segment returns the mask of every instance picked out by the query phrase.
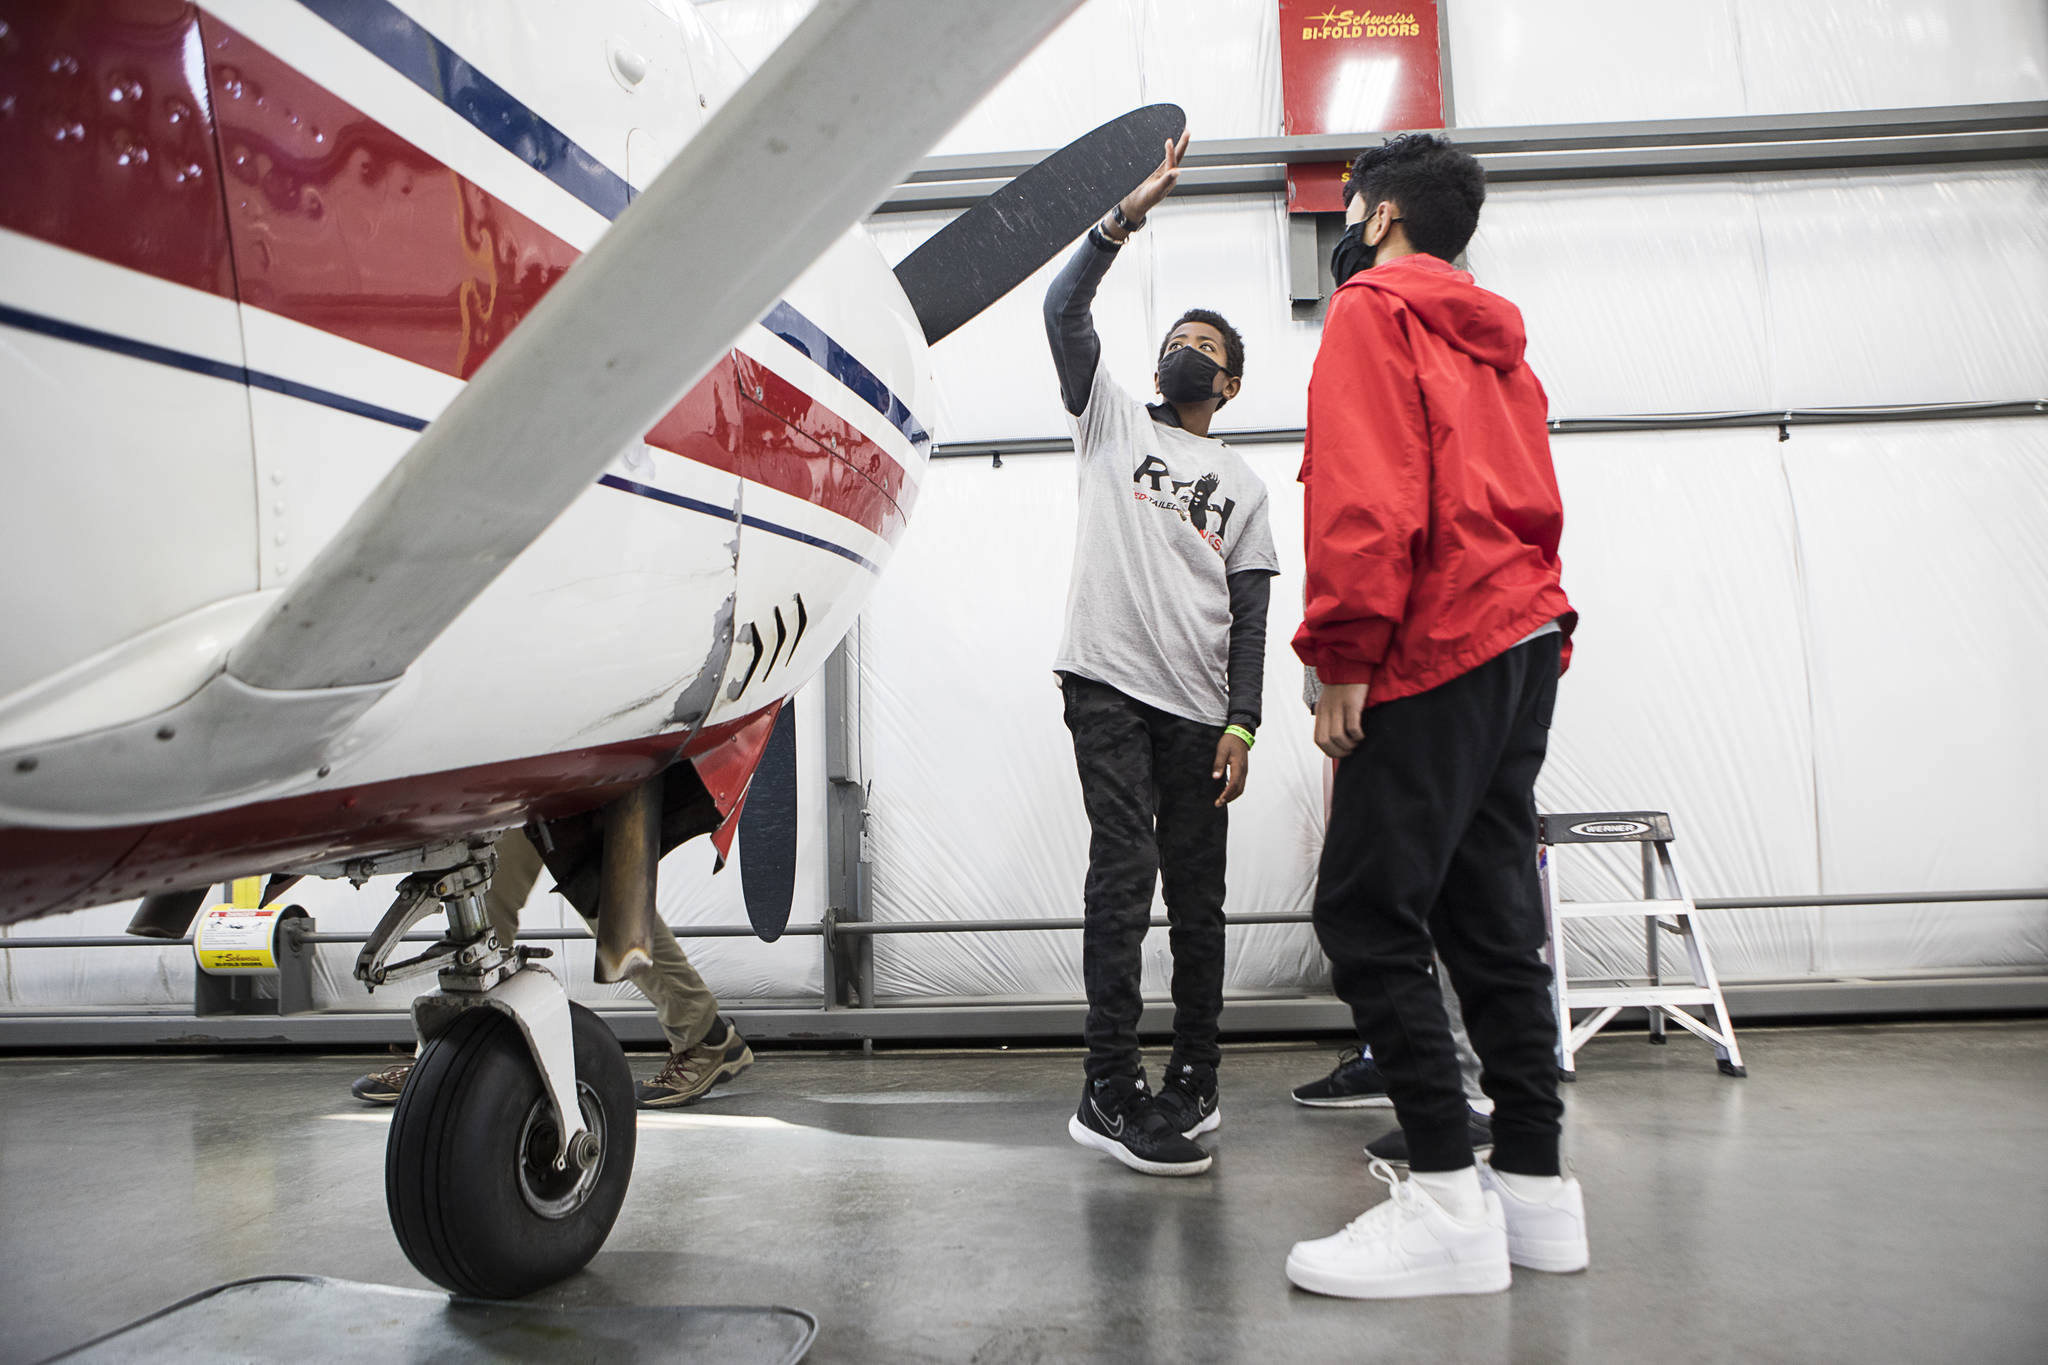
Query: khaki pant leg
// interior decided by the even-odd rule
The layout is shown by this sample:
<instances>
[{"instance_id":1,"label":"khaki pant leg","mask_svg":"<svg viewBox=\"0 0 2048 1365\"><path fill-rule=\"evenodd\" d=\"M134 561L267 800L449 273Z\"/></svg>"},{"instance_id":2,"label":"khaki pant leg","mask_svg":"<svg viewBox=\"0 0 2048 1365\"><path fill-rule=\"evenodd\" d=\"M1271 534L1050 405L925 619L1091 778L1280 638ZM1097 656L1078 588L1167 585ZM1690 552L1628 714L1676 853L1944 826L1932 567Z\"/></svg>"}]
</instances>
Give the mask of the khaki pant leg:
<instances>
[{"instance_id":1,"label":"khaki pant leg","mask_svg":"<svg viewBox=\"0 0 2048 1365\"><path fill-rule=\"evenodd\" d=\"M486 914L503 947L510 949L519 926L521 913L543 869L541 854L520 829L505 832L496 845L498 860L496 873L485 897Z\"/></svg>"},{"instance_id":2,"label":"khaki pant leg","mask_svg":"<svg viewBox=\"0 0 2048 1365\"><path fill-rule=\"evenodd\" d=\"M680 1052L694 1046L709 1033L718 1013L718 1003L668 927L657 918L650 944L652 966L629 979L651 1002L671 1048ZM512 830L498 842L498 872L486 897L487 914L502 943L509 945L518 928L520 912L544 868L539 852L522 831ZM593 936L596 932L595 920L584 919Z\"/></svg>"},{"instance_id":3,"label":"khaki pant leg","mask_svg":"<svg viewBox=\"0 0 2048 1365\"><path fill-rule=\"evenodd\" d=\"M685 1051L699 1043L710 1031L718 1013L718 1001L689 960L671 931L657 916L650 941L651 965L627 979L652 1003L670 1047L675 1051ZM598 932L595 919L583 918L593 936Z\"/></svg>"},{"instance_id":4,"label":"khaki pant leg","mask_svg":"<svg viewBox=\"0 0 2048 1365\"><path fill-rule=\"evenodd\" d=\"M653 1004L672 1050L683 1051L698 1044L710 1032L719 1012L717 999L687 957L671 930L657 918L651 940L652 966L630 979Z\"/></svg>"}]
</instances>

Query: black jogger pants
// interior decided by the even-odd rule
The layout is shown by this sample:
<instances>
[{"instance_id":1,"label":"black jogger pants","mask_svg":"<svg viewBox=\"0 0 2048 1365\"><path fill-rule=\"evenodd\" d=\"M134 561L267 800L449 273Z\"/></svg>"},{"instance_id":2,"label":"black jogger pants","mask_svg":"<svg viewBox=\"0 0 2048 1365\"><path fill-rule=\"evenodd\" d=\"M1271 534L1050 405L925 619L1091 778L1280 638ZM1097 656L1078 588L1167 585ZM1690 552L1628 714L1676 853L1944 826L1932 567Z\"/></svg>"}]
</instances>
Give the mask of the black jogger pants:
<instances>
[{"instance_id":1,"label":"black jogger pants","mask_svg":"<svg viewBox=\"0 0 2048 1365\"><path fill-rule=\"evenodd\" d=\"M1482 1088L1495 1101L1493 1166L1515 1174L1557 1174L1560 1124L1550 972L1543 958L1546 928L1538 875L1534 783L1544 761L1559 672L1561 637L1554 632L1527 642L1428 692L1367 708L1361 745L1338 764L1314 907L1316 935L1332 964L1334 989L1348 1005L1384 1076L1416 1170L1451 1170L1471 1165L1466 1102L1439 986L1431 971L1432 950L1440 954L1458 994L1473 1047L1482 1062Z\"/></svg>"}]
</instances>

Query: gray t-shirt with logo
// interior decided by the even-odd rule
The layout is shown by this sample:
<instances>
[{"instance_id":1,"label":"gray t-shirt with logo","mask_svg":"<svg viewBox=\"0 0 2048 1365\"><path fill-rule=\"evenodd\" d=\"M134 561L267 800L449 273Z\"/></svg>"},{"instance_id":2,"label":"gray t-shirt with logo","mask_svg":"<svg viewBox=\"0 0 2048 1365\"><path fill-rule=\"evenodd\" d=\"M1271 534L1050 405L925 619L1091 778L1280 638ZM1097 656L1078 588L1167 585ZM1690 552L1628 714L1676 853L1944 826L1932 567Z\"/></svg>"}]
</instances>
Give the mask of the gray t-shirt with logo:
<instances>
[{"instance_id":1,"label":"gray t-shirt with logo","mask_svg":"<svg viewBox=\"0 0 2048 1365\"><path fill-rule=\"evenodd\" d=\"M1279 572L1269 524L1267 489L1238 455L1223 443L1154 419L1145 403L1119 386L1098 358L1088 397L1074 423L1078 470L1079 516L1064 635L1054 668L1087 676L1174 715L1218 726L1226 724L1231 607L1227 576L1243 571Z\"/></svg>"}]
</instances>

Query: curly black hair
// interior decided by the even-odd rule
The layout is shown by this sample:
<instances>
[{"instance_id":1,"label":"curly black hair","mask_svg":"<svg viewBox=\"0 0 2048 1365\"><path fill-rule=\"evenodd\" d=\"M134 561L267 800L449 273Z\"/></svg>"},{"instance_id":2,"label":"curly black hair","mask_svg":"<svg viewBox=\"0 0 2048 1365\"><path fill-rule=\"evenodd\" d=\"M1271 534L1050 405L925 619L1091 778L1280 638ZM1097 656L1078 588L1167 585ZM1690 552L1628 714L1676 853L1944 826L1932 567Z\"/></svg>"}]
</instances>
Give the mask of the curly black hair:
<instances>
[{"instance_id":1,"label":"curly black hair","mask_svg":"<svg viewBox=\"0 0 2048 1365\"><path fill-rule=\"evenodd\" d=\"M1193 308L1183 313L1169 328L1159 350L1159 358L1163 359L1174 332L1182 325L1191 322L1202 323L1216 329L1223 338L1225 351L1224 370L1233 377L1243 378L1244 344L1239 332L1220 314L1209 309Z\"/></svg>"},{"instance_id":2,"label":"curly black hair","mask_svg":"<svg viewBox=\"0 0 2048 1365\"><path fill-rule=\"evenodd\" d=\"M1417 250L1450 262L1465 249L1475 231L1486 191L1484 170L1475 158L1439 134L1409 132L1358 154L1343 192L1347 206L1354 195L1364 194L1369 207L1391 200L1403 224L1408 240Z\"/></svg>"}]
</instances>

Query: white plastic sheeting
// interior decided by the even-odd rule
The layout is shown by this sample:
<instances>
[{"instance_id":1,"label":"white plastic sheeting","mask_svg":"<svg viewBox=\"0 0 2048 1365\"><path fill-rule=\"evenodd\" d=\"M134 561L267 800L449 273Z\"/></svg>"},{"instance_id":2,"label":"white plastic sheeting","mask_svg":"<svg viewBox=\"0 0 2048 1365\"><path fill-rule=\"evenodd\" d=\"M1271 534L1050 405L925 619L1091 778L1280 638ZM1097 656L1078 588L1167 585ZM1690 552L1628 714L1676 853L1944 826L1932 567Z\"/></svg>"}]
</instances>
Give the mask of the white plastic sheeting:
<instances>
[{"instance_id":1,"label":"white plastic sheeting","mask_svg":"<svg viewBox=\"0 0 2048 1365\"><path fill-rule=\"evenodd\" d=\"M1452 124L1473 127L1756 115L1953 105L2048 98L2048 7L2035 0L1705 0L1692 4L1647 4L1639 0L1445 0ZM1138 104L1171 99L1187 109L1196 139L1275 136L1282 130L1277 7L1271 0L1090 0L935 146L936 154L971 154L1057 146ZM758 63L810 8L813 0L712 0L698 9L749 64Z\"/></svg>"},{"instance_id":2,"label":"white plastic sheeting","mask_svg":"<svg viewBox=\"0 0 2048 1365\"><path fill-rule=\"evenodd\" d=\"M1054 918L1079 915L1088 832L1051 663L1058 642L1074 533L1075 471L1071 455L1011 458L998 470L981 460L935 462L920 499L919 525L894 562L863 623L863 657L873 781L870 834L877 919ZM1231 812L1230 904L1239 910L1307 910L1321 826L1321 762L1301 724L1300 671L1286 645L1290 601L1300 598L1300 499L1286 492L1300 463L1297 447L1248 447L1241 453L1275 493L1272 524L1284 565L1268 653L1268 715L1274 718L1251 759L1251 791ZM885 998L1075 995L1081 991L1077 932L878 936L875 950L877 994ZM1228 988L1280 990L1312 980L1324 970L1305 925L1233 930ZM1155 931L1146 945L1147 989L1164 989L1165 931Z\"/></svg>"},{"instance_id":3,"label":"white plastic sheeting","mask_svg":"<svg viewBox=\"0 0 2048 1365\"><path fill-rule=\"evenodd\" d=\"M1691 893L1710 898L2048 884L2048 802L2038 778L2048 760L2048 725L2034 688L2048 631L2048 431L2025 420L1796 429L1787 442L1768 429L1565 437L1554 444L1567 513L1566 581L1585 617L1538 798L1545 810L1666 809L1674 816ZM871 607L865 637L874 782L871 840L877 918L968 920L1078 914L1088 832L1051 674L1072 540L1072 457L941 462L927 486L920 527ZM1281 556L1268 665L1267 714L1247 796L1232 809L1230 909L1240 914L1306 908L1320 836L1323 782L1287 645L1300 592L1298 446L1257 446L1245 452L1270 487ZM2037 964L2048 959L2048 914L2037 904L1721 912L1705 918L1725 976L1760 979ZM1079 989L1075 934L1008 933L878 939L878 991L886 998L1070 995ZM1324 970L1305 931L1261 926L1233 931L1229 986L1241 990L1313 989ZM1558 865L1565 896L1606 899L1636 893L1636 859L1573 847ZM1639 925L1575 925L1574 958L1580 972L1635 970L1642 960ZM1147 945L1148 989L1165 989L1163 934Z\"/></svg>"},{"instance_id":4,"label":"white plastic sheeting","mask_svg":"<svg viewBox=\"0 0 2048 1365\"><path fill-rule=\"evenodd\" d=\"M1820 780L1825 890L2016 887L2048 885L2048 714L2042 684L2048 613L2048 422L2020 419L1801 431L1788 446L1787 470L1798 513L1812 643L1816 765ZM1977 906L1830 911L1820 955L1827 971L1882 972L1902 964L2007 966L2048 961L2048 919L2037 905L1997 903Z\"/></svg>"},{"instance_id":5,"label":"white plastic sheeting","mask_svg":"<svg viewBox=\"0 0 2048 1365\"><path fill-rule=\"evenodd\" d=\"M1540 796L1547 809L1662 808L1674 814L1694 895L1717 897L2048 884L2039 774L2048 764L2041 716L2021 693L2043 665L2043 427L2018 420L1796 429L1784 443L1772 428L1568 437L1554 443L1567 507L1566 582L1586 617ZM1483 282L1521 303L1558 417L2004 400L2047 395L2048 173L2036 165L1982 165L1937 172L1841 172L1496 188L1469 257ZM1077 913L1086 839L1067 740L1048 678L1070 549L1073 473L1067 456L937 466L909 546L871 610L878 916L970 919ZM1285 305L1280 206L1268 199L1165 204L1106 278L1098 309L1110 364L1126 387L1145 390L1158 336L1188 303L1216 305L1246 333L1247 385L1222 427L1297 426L1317 334ZM1723 912L1707 917L1726 975L1741 979L2004 966L2048 960L2048 916L2039 904ZM1285 646L1299 600L1297 449L1256 446L1250 455L1270 484L1287 570L1276 586L1267 712L1251 793L1233 812L1231 907L1243 913L1301 906L1312 876L1322 791ZM935 358L946 400L942 441L1064 434L1037 309L1050 267ZM881 991L907 997L1070 994L1079 986L1071 933L881 940ZM1314 987L1322 970L1304 933L1233 931L1233 988ZM1894 683L1933 618L1955 622L1934 672L1954 711L1920 726L1926 691ZM1629 895L1639 867L1573 849L1559 869L1568 897ZM1581 970L1623 971L1642 960L1638 931L1592 924L1574 937ZM943 220L885 218L898 256ZM1956 738L1929 751L1898 738L1908 713L1913 734ZM1943 853L1904 857L1920 828ZM1162 987L1163 947L1152 944L1148 989Z\"/></svg>"},{"instance_id":6,"label":"white plastic sheeting","mask_svg":"<svg viewBox=\"0 0 2048 1365\"><path fill-rule=\"evenodd\" d=\"M1456 124L1472 127L1753 115L1968 104L2048 98L2048 9L2035 0L1707 0L1693 4L1645 4L1638 0L1555 0L1538 6L1519 0L1445 0Z\"/></svg>"},{"instance_id":7,"label":"white plastic sheeting","mask_svg":"<svg viewBox=\"0 0 2048 1365\"><path fill-rule=\"evenodd\" d=\"M1054 148L1139 105L1172 101L1186 110L1198 138L1270 137L1280 131L1281 109L1277 6L1268 0L1088 0L936 144L934 156ZM812 0L702 0L698 10L745 62L756 66L814 5Z\"/></svg>"},{"instance_id":8,"label":"white plastic sheeting","mask_svg":"<svg viewBox=\"0 0 2048 1365\"><path fill-rule=\"evenodd\" d=\"M1552 443L1566 509L1565 583L1582 615L1572 668L1561 684L1551 750L1538 791L1540 808L1560 812L1647 809L1669 810L1680 838L1677 854L1695 895L1809 894L1818 890L1818 836L1796 529L1775 432L1765 430L1572 437ZM1810 969L1810 912L1752 911L1717 917L1710 927L1722 971L1737 976L1801 975ZM1640 893L1640 864L1633 846L1622 854L1582 847L1561 849L1556 866L1564 896L1615 900ZM1609 971L1642 960L1641 925L1616 922L1573 925L1572 944Z\"/></svg>"},{"instance_id":9,"label":"white plastic sheeting","mask_svg":"<svg viewBox=\"0 0 2048 1365\"><path fill-rule=\"evenodd\" d=\"M2040 320L2048 290L2048 167L1989 163L1935 172L1858 171L1494 187L1467 257L1481 283L1517 301L1529 326L1531 359L1559 417L2009 400L2048 394L2048 329ZM1246 388L1219 418L1219 430L1301 426L1320 324L1295 320L1285 294L1285 220L1278 197L1169 200L1125 249L1104 281L1095 312L1112 368L1132 392L1151 392L1151 363L1168 326L1187 306L1217 307L1245 335ZM933 352L941 397L936 433L943 442L1065 435L1066 425L1044 348L1040 306L1058 259ZM885 253L899 260L950 219L947 214L890 214L873 222Z\"/></svg>"},{"instance_id":10,"label":"white plastic sheeting","mask_svg":"<svg viewBox=\"0 0 2048 1365\"><path fill-rule=\"evenodd\" d=\"M1529 327L1531 359L1559 417L1780 408L2002 401L2048 394L2048 337L2040 304L2048 298L2048 169L2037 163L1903 172L1862 171L1556 185L1503 185L1492 189L1468 257L1480 282L1518 302Z\"/></svg>"}]
</instances>

